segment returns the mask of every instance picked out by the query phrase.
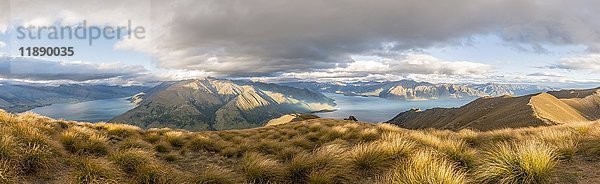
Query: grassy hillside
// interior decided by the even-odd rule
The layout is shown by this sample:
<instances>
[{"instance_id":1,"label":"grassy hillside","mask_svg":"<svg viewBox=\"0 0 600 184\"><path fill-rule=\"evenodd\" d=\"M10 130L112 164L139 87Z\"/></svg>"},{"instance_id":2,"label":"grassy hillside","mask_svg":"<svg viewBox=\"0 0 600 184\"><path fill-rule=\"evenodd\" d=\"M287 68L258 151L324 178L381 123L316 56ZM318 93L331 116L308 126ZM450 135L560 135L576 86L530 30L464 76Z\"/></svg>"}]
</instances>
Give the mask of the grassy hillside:
<instances>
[{"instance_id":1,"label":"grassy hillside","mask_svg":"<svg viewBox=\"0 0 600 184\"><path fill-rule=\"evenodd\" d=\"M414 129L424 129L429 128L459 130L468 128L485 131L506 128L516 128L534 126L542 126L564 124L575 122L590 121L600 120L600 89L590 89L588 90L565 90L514 97L512 96L490 97L479 98L459 108L435 108L422 111L418 110L412 110L401 113L388 122L405 128Z\"/></svg>"},{"instance_id":2,"label":"grassy hillside","mask_svg":"<svg viewBox=\"0 0 600 184\"><path fill-rule=\"evenodd\" d=\"M161 129L144 130L130 125L77 123L54 120L31 114L16 115L0 112L0 183L328 183L551 183L600 183L600 174L596 167L600 164L600 123L579 123L547 127L497 130L488 132L479 132L464 130L457 132L433 130L409 130L386 124L372 124L326 119L314 119L286 124L252 129L209 132L190 132L181 130Z\"/></svg>"}]
</instances>

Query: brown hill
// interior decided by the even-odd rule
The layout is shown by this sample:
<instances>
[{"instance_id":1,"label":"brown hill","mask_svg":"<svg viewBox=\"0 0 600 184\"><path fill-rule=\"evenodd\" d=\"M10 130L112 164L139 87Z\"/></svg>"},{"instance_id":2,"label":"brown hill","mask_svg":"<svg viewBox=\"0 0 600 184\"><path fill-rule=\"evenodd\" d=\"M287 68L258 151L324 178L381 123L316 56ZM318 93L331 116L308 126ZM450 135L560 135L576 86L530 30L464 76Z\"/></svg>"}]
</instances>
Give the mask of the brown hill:
<instances>
[{"instance_id":1,"label":"brown hill","mask_svg":"<svg viewBox=\"0 0 600 184\"><path fill-rule=\"evenodd\" d=\"M466 105L459 108L436 108L423 111L419 110L412 110L401 113L388 122L407 128L416 129L432 128L456 130L467 128L481 130L491 130L495 129L551 125L594 120L600 119L600 96L599 89L591 90L567 90L535 94L517 97L506 96L496 97L488 97L480 98Z\"/></svg>"}]
</instances>

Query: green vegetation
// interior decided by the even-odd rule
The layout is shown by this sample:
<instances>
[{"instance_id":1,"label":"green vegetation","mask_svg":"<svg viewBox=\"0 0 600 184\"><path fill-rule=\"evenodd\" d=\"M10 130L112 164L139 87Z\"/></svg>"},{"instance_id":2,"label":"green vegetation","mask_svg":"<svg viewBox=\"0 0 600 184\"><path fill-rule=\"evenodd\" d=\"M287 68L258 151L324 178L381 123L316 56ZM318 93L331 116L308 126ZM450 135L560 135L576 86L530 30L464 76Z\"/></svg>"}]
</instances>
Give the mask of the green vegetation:
<instances>
[{"instance_id":1,"label":"green vegetation","mask_svg":"<svg viewBox=\"0 0 600 184\"><path fill-rule=\"evenodd\" d=\"M589 174L600 162L600 122L593 122L532 128L506 129L484 132L462 130L457 132L441 130L409 130L386 124L371 124L325 119L315 119L253 129L206 132L193 132L163 128L144 130L134 126L104 123L96 124L60 121L29 114L16 115L0 112L0 183L211 183L423 183L573 183L578 180L597 181L600 176Z\"/></svg>"}]
</instances>

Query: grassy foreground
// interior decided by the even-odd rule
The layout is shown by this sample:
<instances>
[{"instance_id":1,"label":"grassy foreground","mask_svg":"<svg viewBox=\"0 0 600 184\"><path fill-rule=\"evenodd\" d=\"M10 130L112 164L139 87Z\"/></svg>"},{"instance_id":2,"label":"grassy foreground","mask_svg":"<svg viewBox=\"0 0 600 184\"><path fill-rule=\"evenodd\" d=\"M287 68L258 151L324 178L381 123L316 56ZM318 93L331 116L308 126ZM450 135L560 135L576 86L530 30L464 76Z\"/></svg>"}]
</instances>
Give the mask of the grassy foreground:
<instances>
[{"instance_id":1,"label":"grassy foreground","mask_svg":"<svg viewBox=\"0 0 600 184\"><path fill-rule=\"evenodd\" d=\"M432 183L578 183L595 183L600 176L596 168L600 163L600 123L582 123L547 127L499 130L487 132L464 130L457 132L434 130L408 130L387 124L372 124L326 119L316 119L293 123L252 129L211 132L190 132L181 130L161 129L143 130L135 126L103 123L80 123L54 120L32 114L16 115L0 112L0 183Z\"/></svg>"}]
</instances>

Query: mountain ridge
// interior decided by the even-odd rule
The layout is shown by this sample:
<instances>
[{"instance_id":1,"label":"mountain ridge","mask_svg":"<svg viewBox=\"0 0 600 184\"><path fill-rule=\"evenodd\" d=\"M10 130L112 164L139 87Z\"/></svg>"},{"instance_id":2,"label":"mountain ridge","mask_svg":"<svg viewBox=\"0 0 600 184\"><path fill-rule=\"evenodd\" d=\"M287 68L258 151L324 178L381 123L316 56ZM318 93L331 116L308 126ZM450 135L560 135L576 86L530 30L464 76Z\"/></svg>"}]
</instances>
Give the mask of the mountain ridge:
<instances>
[{"instance_id":1,"label":"mountain ridge","mask_svg":"<svg viewBox=\"0 0 600 184\"><path fill-rule=\"evenodd\" d=\"M514 97L506 95L499 97L485 97L477 99L470 103L458 108L437 108L425 110L412 110L400 113L387 122L406 128L419 129L431 128L442 129L458 130L466 128L480 130L489 130L505 128L514 128L532 126L542 126L564 124L585 121L592 121L600 119L597 114L600 110L600 89L593 89L591 90L565 90ZM575 94L581 94L582 92L588 95L577 98L571 98Z\"/></svg>"},{"instance_id":2,"label":"mountain ridge","mask_svg":"<svg viewBox=\"0 0 600 184\"><path fill-rule=\"evenodd\" d=\"M210 78L194 79L175 82L166 82L147 91L136 108L112 119L111 122L123 122L143 127L162 127L181 128L191 130L219 130L241 128L250 128L260 126L269 120L286 114L297 113L302 113L332 109L335 104L332 100L319 93L313 92L309 90L258 82L227 80Z\"/></svg>"},{"instance_id":3,"label":"mountain ridge","mask_svg":"<svg viewBox=\"0 0 600 184\"><path fill-rule=\"evenodd\" d=\"M308 89L319 92L335 93L342 94L349 96L365 96L378 97L390 99L407 100L423 100L446 99L473 98L488 96L517 95L523 95L548 91L557 90L554 88L543 86L519 84L498 84L494 83L476 84L459 84L441 83L437 84L426 82L419 82L411 80L402 80L398 81L374 82L353 82L349 83L333 82L328 83L312 82L298 82L280 83L285 85Z\"/></svg>"}]
</instances>

